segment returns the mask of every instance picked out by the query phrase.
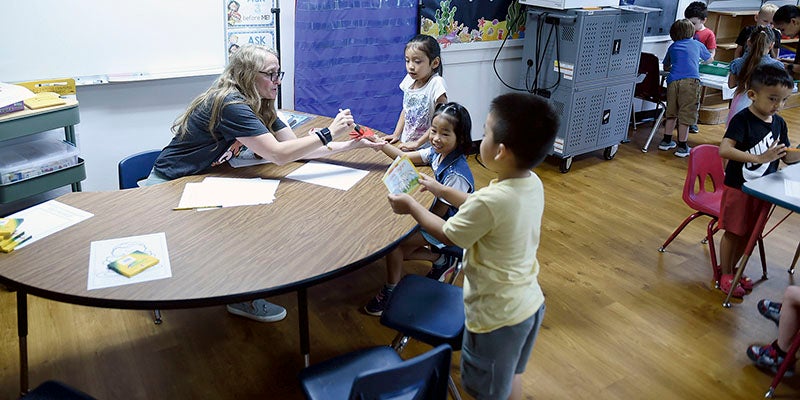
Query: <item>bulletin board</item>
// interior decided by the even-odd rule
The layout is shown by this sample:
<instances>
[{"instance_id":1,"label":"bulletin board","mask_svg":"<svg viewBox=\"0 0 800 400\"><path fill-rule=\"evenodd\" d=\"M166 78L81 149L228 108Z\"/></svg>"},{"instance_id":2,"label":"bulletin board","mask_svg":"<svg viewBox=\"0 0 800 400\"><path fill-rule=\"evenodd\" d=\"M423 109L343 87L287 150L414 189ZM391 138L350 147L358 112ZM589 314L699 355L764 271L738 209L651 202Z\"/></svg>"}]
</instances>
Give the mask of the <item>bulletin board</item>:
<instances>
[{"instance_id":1,"label":"bulletin board","mask_svg":"<svg viewBox=\"0 0 800 400\"><path fill-rule=\"evenodd\" d=\"M0 37L5 38L0 50L0 81L7 82L69 77L78 78L78 82L103 83L102 79L141 80L152 76L177 77L220 73L225 64L226 46L225 30L226 18L225 4L217 0L144 0L112 2L104 0L38 0L34 1L5 1L0 14Z\"/></svg>"}]
</instances>

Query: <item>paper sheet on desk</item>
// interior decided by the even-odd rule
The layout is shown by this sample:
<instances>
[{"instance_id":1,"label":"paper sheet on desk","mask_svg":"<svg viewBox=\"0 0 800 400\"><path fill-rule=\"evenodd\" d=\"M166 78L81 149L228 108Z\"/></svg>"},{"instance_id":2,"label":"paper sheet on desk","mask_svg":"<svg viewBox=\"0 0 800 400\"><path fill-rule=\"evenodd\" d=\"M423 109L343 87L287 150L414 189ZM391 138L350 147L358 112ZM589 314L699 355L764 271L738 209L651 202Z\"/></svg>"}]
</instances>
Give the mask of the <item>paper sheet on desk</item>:
<instances>
[{"instance_id":1,"label":"paper sheet on desk","mask_svg":"<svg viewBox=\"0 0 800 400\"><path fill-rule=\"evenodd\" d=\"M32 235L31 239L17 246L15 250L19 250L37 241L42 238L78 223L93 216L93 214L77 208L69 206L55 200L51 200L18 212L9 216L9 218L21 218L25 219L17 230L23 231L28 235Z\"/></svg>"},{"instance_id":2,"label":"paper sheet on desk","mask_svg":"<svg viewBox=\"0 0 800 400\"><path fill-rule=\"evenodd\" d=\"M206 177L203 182L195 183L191 182L186 184L181 198L178 207L185 208L229 207L246 205L269 204L274 200L279 181L256 178L250 179L211 177Z\"/></svg>"},{"instance_id":3,"label":"paper sheet on desk","mask_svg":"<svg viewBox=\"0 0 800 400\"><path fill-rule=\"evenodd\" d=\"M800 182L796 181L792 181L788 179L784 180L785 188L785 192L787 196L795 197L800 198Z\"/></svg>"},{"instance_id":4,"label":"paper sheet on desk","mask_svg":"<svg viewBox=\"0 0 800 400\"><path fill-rule=\"evenodd\" d=\"M171 268L165 233L161 232L152 234L96 241L90 243L90 260L87 285L87 290L91 290L167 278L171 278ZM129 278L118 273L108 268L109 263L134 251L139 251L158 258L159 263Z\"/></svg>"},{"instance_id":5,"label":"paper sheet on desk","mask_svg":"<svg viewBox=\"0 0 800 400\"><path fill-rule=\"evenodd\" d=\"M360 170L342 166L314 161L310 161L305 164L286 176L286 178L342 190L348 190L368 174L368 171Z\"/></svg>"}]
</instances>

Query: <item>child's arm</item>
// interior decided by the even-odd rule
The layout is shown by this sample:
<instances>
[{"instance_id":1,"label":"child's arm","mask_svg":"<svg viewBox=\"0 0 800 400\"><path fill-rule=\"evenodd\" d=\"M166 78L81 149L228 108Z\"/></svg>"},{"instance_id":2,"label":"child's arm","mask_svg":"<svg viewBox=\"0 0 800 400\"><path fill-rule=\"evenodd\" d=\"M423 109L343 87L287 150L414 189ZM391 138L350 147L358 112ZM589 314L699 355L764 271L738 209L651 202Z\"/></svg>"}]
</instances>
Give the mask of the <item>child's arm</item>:
<instances>
[{"instance_id":1,"label":"child's arm","mask_svg":"<svg viewBox=\"0 0 800 400\"><path fill-rule=\"evenodd\" d=\"M404 152L399 148L391 144L387 143L380 147L384 154L393 159L397 158L399 156L404 156L408 157L411 162L416 165L424 164L421 156L419 151Z\"/></svg>"},{"instance_id":2,"label":"child's arm","mask_svg":"<svg viewBox=\"0 0 800 400\"><path fill-rule=\"evenodd\" d=\"M403 109L400 114L399 118L394 131L391 135L387 136L386 139L389 143L395 143L400 140L404 128L405 118L405 110Z\"/></svg>"},{"instance_id":3,"label":"child's arm","mask_svg":"<svg viewBox=\"0 0 800 400\"><path fill-rule=\"evenodd\" d=\"M728 87L731 89L735 88L738 84L738 79L736 75L732 73L729 73L728 78Z\"/></svg>"},{"instance_id":4,"label":"child's arm","mask_svg":"<svg viewBox=\"0 0 800 400\"><path fill-rule=\"evenodd\" d=\"M404 143L400 144L399 148L404 151L412 151L418 149L428 142L430 137L429 130L426 130L424 134L416 141Z\"/></svg>"},{"instance_id":5,"label":"child's arm","mask_svg":"<svg viewBox=\"0 0 800 400\"><path fill-rule=\"evenodd\" d=\"M458 208L465 202L468 196L468 193L463 192L455 188L441 184L432 177L424 174L420 174L420 183L424 189L430 192L436 197L444 200L451 205Z\"/></svg>"},{"instance_id":6,"label":"child's arm","mask_svg":"<svg viewBox=\"0 0 800 400\"><path fill-rule=\"evenodd\" d=\"M744 52L744 47L740 45L737 45L737 46L734 53L734 59L742 57L742 56Z\"/></svg>"},{"instance_id":7,"label":"child's arm","mask_svg":"<svg viewBox=\"0 0 800 400\"><path fill-rule=\"evenodd\" d=\"M442 218L438 216L424 207L412 197L407 194L391 194L387 197L394 212L398 214L410 214L426 232L432 235L446 245L455 245L443 234L443 226L445 222Z\"/></svg>"},{"instance_id":8,"label":"child's arm","mask_svg":"<svg viewBox=\"0 0 800 400\"><path fill-rule=\"evenodd\" d=\"M778 141L776 141L763 153L759 155L755 155L735 148L736 143L733 139L727 138L723 138L720 144L719 153L721 157L730 160L758 164L762 164L769 163L778 159L785 157L787 153L785 149L786 146Z\"/></svg>"}]
</instances>

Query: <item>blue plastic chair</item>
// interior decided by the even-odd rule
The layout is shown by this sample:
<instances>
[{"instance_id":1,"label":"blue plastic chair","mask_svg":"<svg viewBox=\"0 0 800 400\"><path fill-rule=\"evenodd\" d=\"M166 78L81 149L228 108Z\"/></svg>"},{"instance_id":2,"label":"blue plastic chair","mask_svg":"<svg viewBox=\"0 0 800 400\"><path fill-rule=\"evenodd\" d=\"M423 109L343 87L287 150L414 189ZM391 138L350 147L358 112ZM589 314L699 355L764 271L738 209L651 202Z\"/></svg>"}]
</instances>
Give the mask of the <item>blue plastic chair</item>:
<instances>
[{"instance_id":1,"label":"blue plastic chair","mask_svg":"<svg viewBox=\"0 0 800 400\"><path fill-rule=\"evenodd\" d=\"M452 350L446 344L404 362L392 347L382 346L351 352L303 369L299 377L306 399L334 400L345 399L355 400L390 399L399 398L411 400L443 400L447 398L447 385L450 367Z\"/></svg>"},{"instance_id":2,"label":"blue plastic chair","mask_svg":"<svg viewBox=\"0 0 800 400\"><path fill-rule=\"evenodd\" d=\"M402 352L408 342L412 338L433 346L447 344L454 351L461 350L465 321L462 288L414 274L408 274L402 278L395 288L386 308L383 312L380 319L381 324L399 332L393 341L392 346L398 353ZM453 398L460 400L460 395L454 381L448 377L448 383ZM459 266L450 281L454 281L461 263L459 260Z\"/></svg>"},{"instance_id":3,"label":"blue plastic chair","mask_svg":"<svg viewBox=\"0 0 800 400\"><path fill-rule=\"evenodd\" d=\"M49 380L44 382L29 392L20 399L22 400L94 400L94 398L63 383L53 380Z\"/></svg>"},{"instance_id":4,"label":"blue plastic chair","mask_svg":"<svg viewBox=\"0 0 800 400\"><path fill-rule=\"evenodd\" d=\"M121 160L118 164L118 179L119 189L129 189L138 187L138 182L148 177L158 156L162 150L150 150L131 155ZM153 310L154 322L158 326L162 321L160 310Z\"/></svg>"},{"instance_id":5,"label":"blue plastic chair","mask_svg":"<svg viewBox=\"0 0 800 400\"><path fill-rule=\"evenodd\" d=\"M121 160L118 164L118 177L119 189L128 189L138 187L138 181L148 177L153 167L155 161L161 151L159 150L150 150L131 155Z\"/></svg>"}]
</instances>

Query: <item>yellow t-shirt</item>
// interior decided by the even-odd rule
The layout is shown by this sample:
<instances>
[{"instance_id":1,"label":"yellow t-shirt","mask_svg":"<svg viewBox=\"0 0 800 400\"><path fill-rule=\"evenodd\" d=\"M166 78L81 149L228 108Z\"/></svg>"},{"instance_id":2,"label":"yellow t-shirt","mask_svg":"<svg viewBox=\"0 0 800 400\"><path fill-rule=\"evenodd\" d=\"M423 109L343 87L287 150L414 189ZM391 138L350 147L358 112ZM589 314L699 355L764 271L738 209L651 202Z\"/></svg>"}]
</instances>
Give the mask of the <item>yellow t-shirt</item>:
<instances>
[{"instance_id":1,"label":"yellow t-shirt","mask_svg":"<svg viewBox=\"0 0 800 400\"><path fill-rule=\"evenodd\" d=\"M444 234L454 243L466 250L465 265L464 298L467 330L476 333L487 333L502 327L515 325L532 316L543 305L544 297L537 280L539 265L536 255L540 239L541 221L544 204L543 184L536 174L531 173L530 177L490 181L490 185L471 194L459 209L458 213L446 221L443 227Z\"/></svg>"}]
</instances>

